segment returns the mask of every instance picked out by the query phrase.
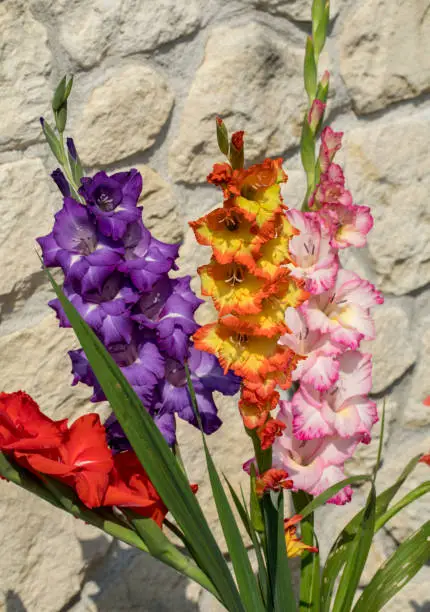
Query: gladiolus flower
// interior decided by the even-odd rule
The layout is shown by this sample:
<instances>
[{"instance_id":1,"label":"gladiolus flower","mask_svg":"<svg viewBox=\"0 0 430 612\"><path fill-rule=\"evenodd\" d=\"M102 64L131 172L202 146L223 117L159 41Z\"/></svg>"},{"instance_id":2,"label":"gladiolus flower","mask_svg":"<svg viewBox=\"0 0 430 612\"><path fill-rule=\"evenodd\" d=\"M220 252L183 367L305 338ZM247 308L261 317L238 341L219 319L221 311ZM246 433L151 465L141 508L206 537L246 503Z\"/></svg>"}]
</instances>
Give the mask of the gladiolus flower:
<instances>
[{"instance_id":1,"label":"gladiolus flower","mask_svg":"<svg viewBox=\"0 0 430 612\"><path fill-rule=\"evenodd\" d=\"M288 473L282 469L271 468L256 479L256 492L258 496L262 496L265 492L270 490L277 491L284 489L290 489L292 486L292 481L288 479Z\"/></svg>"},{"instance_id":2,"label":"gladiolus flower","mask_svg":"<svg viewBox=\"0 0 430 612\"><path fill-rule=\"evenodd\" d=\"M296 532L297 531L296 524L302 519L302 515L294 515L293 517L284 520L284 527L287 555L289 558L300 557L306 552L318 553L318 548L305 544L301 539L297 537Z\"/></svg>"},{"instance_id":3,"label":"gladiolus flower","mask_svg":"<svg viewBox=\"0 0 430 612\"><path fill-rule=\"evenodd\" d=\"M266 450L272 446L276 437L282 436L282 433L286 426L282 421L276 419L270 418L262 427L257 430L257 434L260 440L262 450Z\"/></svg>"}]
</instances>

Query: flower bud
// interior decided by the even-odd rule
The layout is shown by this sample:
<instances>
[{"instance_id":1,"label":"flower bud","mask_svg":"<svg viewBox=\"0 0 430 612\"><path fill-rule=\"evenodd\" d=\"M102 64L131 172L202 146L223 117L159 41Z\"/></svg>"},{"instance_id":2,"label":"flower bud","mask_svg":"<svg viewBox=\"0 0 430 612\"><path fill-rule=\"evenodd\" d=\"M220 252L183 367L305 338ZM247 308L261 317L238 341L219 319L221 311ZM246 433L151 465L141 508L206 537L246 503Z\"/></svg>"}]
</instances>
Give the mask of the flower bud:
<instances>
[{"instance_id":1,"label":"flower bud","mask_svg":"<svg viewBox=\"0 0 430 612\"><path fill-rule=\"evenodd\" d=\"M69 184L65 176L59 167L51 173L52 180L53 179L60 191L64 197L69 197L71 193Z\"/></svg>"},{"instance_id":2,"label":"flower bud","mask_svg":"<svg viewBox=\"0 0 430 612\"><path fill-rule=\"evenodd\" d=\"M229 151L229 147L228 132L226 127L222 119L218 115L216 118L216 129L218 145L220 150L224 155L228 156Z\"/></svg>"},{"instance_id":3,"label":"flower bud","mask_svg":"<svg viewBox=\"0 0 430 612\"><path fill-rule=\"evenodd\" d=\"M243 168L244 164L244 131L238 131L233 134L231 138L230 157L230 162L234 170Z\"/></svg>"},{"instance_id":4,"label":"flower bud","mask_svg":"<svg viewBox=\"0 0 430 612\"><path fill-rule=\"evenodd\" d=\"M315 99L313 102L311 107L308 113L308 122L312 132L315 134L318 130L325 112L326 104L319 100L320 99Z\"/></svg>"}]
</instances>

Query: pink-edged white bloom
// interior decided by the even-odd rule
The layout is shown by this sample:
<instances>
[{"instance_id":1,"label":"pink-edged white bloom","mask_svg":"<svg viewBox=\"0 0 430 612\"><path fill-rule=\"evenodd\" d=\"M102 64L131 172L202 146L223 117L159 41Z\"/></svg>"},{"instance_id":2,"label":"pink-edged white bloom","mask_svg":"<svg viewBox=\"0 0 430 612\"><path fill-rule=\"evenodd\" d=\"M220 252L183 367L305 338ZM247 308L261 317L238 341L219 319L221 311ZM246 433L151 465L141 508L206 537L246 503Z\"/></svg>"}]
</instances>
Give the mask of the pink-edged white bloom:
<instances>
[{"instance_id":1,"label":"pink-edged white bloom","mask_svg":"<svg viewBox=\"0 0 430 612\"><path fill-rule=\"evenodd\" d=\"M285 321L291 333L286 334L279 339L279 343L289 347L297 354L305 358L299 362L292 374L292 379L314 387L320 391L324 391L331 387L337 380L340 366L336 357L342 350L340 346L332 342L331 337L316 330L311 331L301 310L289 307L285 315Z\"/></svg>"},{"instance_id":2,"label":"pink-edged white bloom","mask_svg":"<svg viewBox=\"0 0 430 612\"><path fill-rule=\"evenodd\" d=\"M273 465L288 472L289 477L293 482L293 490L303 490L313 495L317 495L344 478L343 467L345 461L351 457L356 447L361 441L359 436L346 439L334 436L328 436L324 438L302 441L296 438L292 432L293 418L291 402L280 401L280 408L277 418L287 425L282 436L277 438L272 448L273 456ZM327 503L343 504L349 501L353 492L348 486L331 499Z\"/></svg>"},{"instance_id":3,"label":"pink-edged white bloom","mask_svg":"<svg viewBox=\"0 0 430 612\"><path fill-rule=\"evenodd\" d=\"M341 204L345 206L349 206L353 205L353 199L350 191L345 188L345 178L342 170L340 166L336 164L330 164L326 172L321 175L320 182L309 200L309 208L315 207L318 209L327 204Z\"/></svg>"},{"instance_id":4,"label":"pink-edged white bloom","mask_svg":"<svg viewBox=\"0 0 430 612\"><path fill-rule=\"evenodd\" d=\"M343 249L351 246L359 248L366 245L367 235L373 226L373 219L370 213L370 208L365 206L349 205L344 205L339 203L324 205L320 213L330 229L332 237L330 243L334 248Z\"/></svg>"},{"instance_id":5,"label":"pink-edged white bloom","mask_svg":"<svg viewBox=\"0 0 430 612\"><path fill-rule=\"evenodd\" d=\"M292 399L293 429L294 436L302 440L309 440L326 436L337 435L346 439L362 435L366 439L370 439L370 432L372 427L378 420L376 404L367 397L372 385L371 372L371 355L361 353L357 351L348 351L339 357L340 369L338 379L334 387L324 394L302 384Z\"/></svg>"},{"instance_id":6,"label":"pink-edged white bloom","mask_svg":"<svg viewBox=\"0 0 430 612\"><path fill-rule=\"evenodd\" d=\"M307 323L310 329L330 334L332 341L350 349L356 349L362 339L372 340L375 336L374 323L370 313L372 307L383 303L383 297L372 284L351 271L339 269L334 287L321 295L313 296L301 307L305 315Z\"/></svg>"},{"instance_id":7,"label":"pink-edged white bloom","mask_svg":"<svg viewBox=\"0 0 430 612\"><path fill-rule=\"evenodd\" d=\"M319 157L320 166L322 172L326 172L334 157L336 152L340 149L343 135L343 132L335 132L328 126L323 129L321 136L321 143Z\"/></svg>"},{"instance_id":8,"label":"pink-edged white bloom","mask_svg":"<svg viewBox=\"0 0 430 612\"><path fill-rule=\"evenodd\" d=\"M286 214L289 221L300 233L290 239L289 250L292 263L286 265L291 271L291 277L305 281L305 290L314 295L322 293L333 287L339 266L337 252L330 244L331 236L316 213L304 213L294 209L289 209Z\"/></svg>"}]
</instances>

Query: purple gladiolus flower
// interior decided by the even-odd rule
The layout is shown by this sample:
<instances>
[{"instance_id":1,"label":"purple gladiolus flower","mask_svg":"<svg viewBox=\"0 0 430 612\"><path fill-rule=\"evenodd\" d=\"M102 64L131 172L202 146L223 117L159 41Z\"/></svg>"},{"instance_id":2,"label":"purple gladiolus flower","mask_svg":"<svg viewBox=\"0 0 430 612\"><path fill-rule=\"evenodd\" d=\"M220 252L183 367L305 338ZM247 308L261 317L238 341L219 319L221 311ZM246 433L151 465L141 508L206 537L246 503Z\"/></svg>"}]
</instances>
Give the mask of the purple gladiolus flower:
<instances>
[{"instance_id":1,"label":"purple gladiolus flower","mask_svg":"<svg viewBox=\"0 0 430 612\"><path fill-rule=\"evenodd\" d=\"M155 284L149 293L144 293L138 302L131 318L146 328L156 330L157 336L157 344L166 354L182 363L187 357L190 344L189 338L199 327L194 318L194 313L202 302L192 291L190 287L191 276L177 279L171 279L164 277Z\"/></svg>"},{"instance_id":2,"label":"purple gladiolus flower","mask_svg":"<svg viewBox=\"0 0 430 612\"><path fill-rule=\"evenodd\" d=\"M84 198L89 209L96 219L97 225L101 233L115 240L121 239L124 235L129 224L141 218L141 208L136 206L142 189L142 178L137 170L133 169L128 172L120 172L109 177L105 172L99 172L92 178L82 177L79 192Z\"/></svg>"},{"instance_id":3,"label":"purple gladiolus flower","mask_svg":"<svg viewBox=\"0 0 430 612\"><path fill-rule=\"evenodd\" d=\"M140 209L137 204L143 181L135 169L110 176L101 171L92 178L84 178L79 193L84 197L87 206L65 196L63 207L56 215L52 233L38 238L46 267L62 267L65 277L63 291L82 317L100 338L151 416L168 443L173 444L176 438L176 415L196 426L196 422L186 382L184 363L188 361L205 433L213 433L221 424L212 395L215 390L231 396L239 390L240 379L231 372L225 375L214 355L198 351L193 347L191 337L199 327L193 317L201 301L190 289L190 276L171 279L168 272L178 269L175 263L180 244L167 244L154 238L142 222ZM93 388L92 402L105 401L105 396L83 351L83 349L68 352L72 361L73 385L80 382ZM123 451L129 444L113 414L106 423L107 434L113 451ZM61 327L71 327L59 300L55 299L48 303L56 312ZM66 143L72 158L77 154L72 139ZM61 185L61 176L56 174L56 183Z\"/></svg>"},{"instance_id":4,"label":"purple gladiolus flower","mask_svg":"<svg viewBox=\"0 0 430 612\"><path fill-rule=\"evenodd\" d=\"M70 187L68 181L63 173L60 168L58 168L52 172L51 176L57 186L64 197L69 197L71 192L70 191Z\"/></svg>"}]
</instances>

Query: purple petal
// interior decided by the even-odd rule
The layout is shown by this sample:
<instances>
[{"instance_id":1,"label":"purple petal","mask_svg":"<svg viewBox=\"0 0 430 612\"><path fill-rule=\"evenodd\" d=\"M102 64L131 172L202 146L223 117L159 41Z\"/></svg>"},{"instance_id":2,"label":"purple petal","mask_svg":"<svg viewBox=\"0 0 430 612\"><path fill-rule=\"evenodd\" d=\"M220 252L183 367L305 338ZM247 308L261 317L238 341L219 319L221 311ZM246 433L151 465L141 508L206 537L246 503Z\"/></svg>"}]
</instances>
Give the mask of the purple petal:
<instances>
[{"instance_id":1,"label":"purple petal","mask_svg":"<svg viewBox=\"0 0 430 612\"><path fill-rule=\"evenodd\" d=\"M70 196L70 187L68 181L63 173L60 168L58 168L52 172L51 175L52 178L56 184L63 196L66 197Z\"/></svg>"},{"instance_id":2,"label":"purple petal","mask_svg":"<svg viewBox=\"0 0 430 612\"><path fill-rule=\"evenodd\" d=\"M214 355L200 351L192 347L190 350L189 367L192 374L192 379L198 379L205 388L210 391L219 391L225 395L233 396L240 390L241 379L232 372L224 373L217 359Z\"/></svg>"}]
</instances>

